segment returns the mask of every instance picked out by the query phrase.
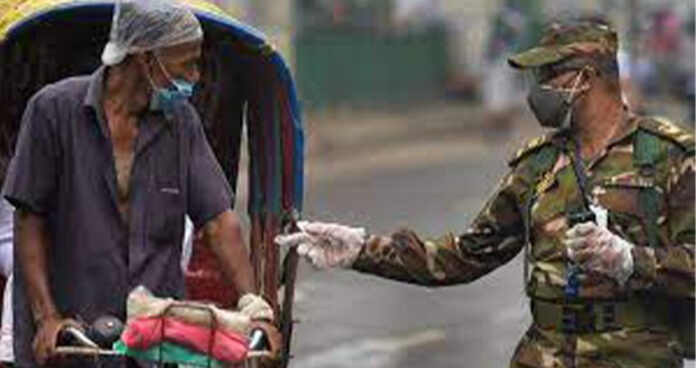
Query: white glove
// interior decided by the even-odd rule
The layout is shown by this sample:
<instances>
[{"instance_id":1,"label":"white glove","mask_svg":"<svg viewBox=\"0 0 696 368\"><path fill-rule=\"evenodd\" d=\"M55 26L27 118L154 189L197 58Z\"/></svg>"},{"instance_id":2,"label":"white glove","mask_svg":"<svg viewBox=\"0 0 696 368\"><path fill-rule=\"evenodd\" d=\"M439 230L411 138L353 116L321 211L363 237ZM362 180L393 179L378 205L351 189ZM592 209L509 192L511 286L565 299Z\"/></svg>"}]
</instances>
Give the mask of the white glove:
<instances>
[{"instance_id":1,"label":"white glove","mask_svg":"<svg viewBox=\"0 0 696 368\"><path fill-rule=\"evenodd\" d=\"M569 258L579 264L581 268L606 275L614 279L623 286L632 274L634 267L632 252L633 244L614 234L605 227L601 227L592 222L578 224L566 232L567 237L564 242L567 248Z\"/></svg>"},{"instance_id":2,"label":"white glove","mask_svg":"<svg viewBox=\"0 0 696 368\"><path fill-rule=\"evenodd\" d=\"M281 246L297 246L297 253L316 267L324 269L338 267L349 268L357 258L362 248L366 242L367 234L366 230L362 228L354 228L338 224L315 222L303 222L297 224L301 231L293 234L276 236L275 242Z\"/></svg>"},{"instance_id":3,"label":"white glove","mask_svg":"<svg viewBox=\"0 0 696 368\"><path fill-rule=\"evenodd\" d=\"M265 320L272 321L274 318L274 312L268 303L261 297L255 294L247 293L240 298L237 305L238 312L248 316L252 321L261 320Z\"/></svg>"}]
</instances>

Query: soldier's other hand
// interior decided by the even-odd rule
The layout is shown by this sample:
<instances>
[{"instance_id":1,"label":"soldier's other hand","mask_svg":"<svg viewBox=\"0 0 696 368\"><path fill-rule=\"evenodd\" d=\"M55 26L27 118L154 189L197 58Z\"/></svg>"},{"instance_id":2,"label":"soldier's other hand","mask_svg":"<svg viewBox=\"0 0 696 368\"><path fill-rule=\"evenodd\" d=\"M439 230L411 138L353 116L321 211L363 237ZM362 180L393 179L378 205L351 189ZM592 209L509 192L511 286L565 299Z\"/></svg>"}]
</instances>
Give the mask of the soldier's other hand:
<instances>
[{"instance_id":1,"label":"soldier's other hand","mask_svg":"<svg viewBox=\"0 0 696 368\"><path fill-rule=\"evenodd\" d=\"M599 226L592 222L578 224L566 232L566 238L564 242L566 246L569 258L586 270L603 274L614 279L622 285L626 282L633 272L632 244L603 227Z\"/></svg>"},{"instance_id":2,"label":"soldier's other hand","mask_svg":"<svg viewBox=\"0 0 696 368\"><path fill-rule=\"evenodd\" d=\"M298 222L299 232L294 234L277 236L275 242L281 246L296 246L298 254L315 266L319 268L350 267L358 256L367 238L366 229L349 227L344 225L318 222Z\"/></svg>"}]
</instances>

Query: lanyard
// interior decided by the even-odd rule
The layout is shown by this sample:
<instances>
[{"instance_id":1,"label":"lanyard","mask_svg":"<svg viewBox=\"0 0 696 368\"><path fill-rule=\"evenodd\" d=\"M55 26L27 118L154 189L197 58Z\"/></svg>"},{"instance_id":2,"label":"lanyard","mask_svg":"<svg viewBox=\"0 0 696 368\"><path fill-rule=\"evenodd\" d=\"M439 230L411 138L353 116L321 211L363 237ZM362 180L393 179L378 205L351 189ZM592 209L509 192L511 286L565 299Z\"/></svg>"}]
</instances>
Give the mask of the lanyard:
<instances>
[{"instance_id":1,"label":"lanyard","mask_svg":"<svg viewBox=\"0 0 696 368\"><path fill-rule=\"evenodd\" d=\"M582 198L582 202L583 206L586 211L590 211L590 204L591 206L590 197L588 191L588 183L589 181L585 170L580 151L580 146L577 140L573 139L573 150L572 154L569 154L571 161L572 166L580 192Z\"/></svg>"}]
</instances>

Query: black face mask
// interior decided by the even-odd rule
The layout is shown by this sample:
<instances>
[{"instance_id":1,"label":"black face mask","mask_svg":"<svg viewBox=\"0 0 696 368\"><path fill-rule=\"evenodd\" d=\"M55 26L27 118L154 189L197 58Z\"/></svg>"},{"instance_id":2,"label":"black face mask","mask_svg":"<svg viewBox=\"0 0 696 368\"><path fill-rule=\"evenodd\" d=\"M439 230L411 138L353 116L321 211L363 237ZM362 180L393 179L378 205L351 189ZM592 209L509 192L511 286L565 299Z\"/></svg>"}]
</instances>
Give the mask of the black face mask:
<instances>
[{"instance_id":1,"label":"black face mask","mask_svg":"<svg viewBox=\"0 0 696 368\"><path fill-rule=\"evenodd\" d=\"M573 105L576 99L578 85L584 72L580 72L571 90L551 88L535 82L528 94L527 101L532 111L542 127L561 130L569 128L571 123Z\"/></svg>"}]
</instances>

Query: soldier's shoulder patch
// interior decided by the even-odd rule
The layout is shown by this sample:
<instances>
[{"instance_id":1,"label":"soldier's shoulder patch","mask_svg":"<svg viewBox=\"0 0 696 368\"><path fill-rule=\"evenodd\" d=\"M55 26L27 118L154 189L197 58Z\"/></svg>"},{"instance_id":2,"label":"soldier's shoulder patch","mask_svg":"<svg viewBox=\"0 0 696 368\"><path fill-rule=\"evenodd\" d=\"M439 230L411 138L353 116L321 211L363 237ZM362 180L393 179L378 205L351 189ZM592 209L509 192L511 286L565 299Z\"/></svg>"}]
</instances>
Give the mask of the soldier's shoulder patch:
<instances>
[{"instance_id":1,"label":"soldier's shoulder patch","mask_svg":"<svg viewBox=\"0 0 696 368\"><path fill-rule=\"evenodd\" d=\"M694 153L695 145L694 135L685 129L677 125L668 119L661 117L646 117L639 120L639 127L644 130L654 134L679 146L687 152L690 153Z\"/></svg>"},{"instance_id":2,"label":"soldier's shoulder patch","mask_svg":"<svg viewBox=\"0 0 696 368\"><path fill-rule=\"evenodd\" d=\"M547 146L552 143L552 137L551 133L546 135L540 136L529 140L519 149L516 152L508 162L509 166L513 167L520 163L524 159L531 156L534 153L539 151L543 147Z\"/></svg>"}]
</instances>

